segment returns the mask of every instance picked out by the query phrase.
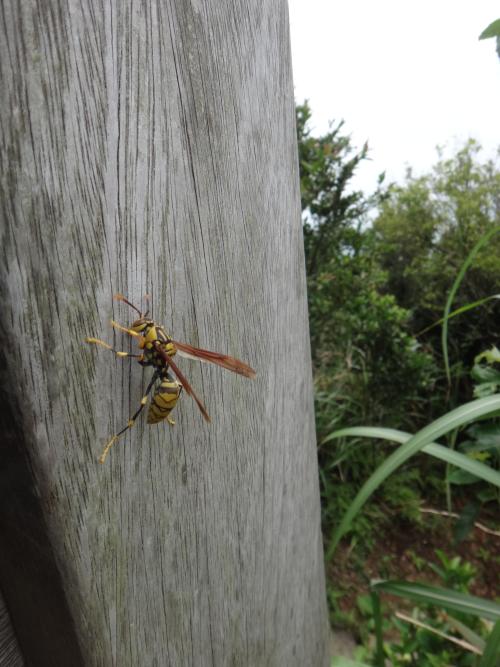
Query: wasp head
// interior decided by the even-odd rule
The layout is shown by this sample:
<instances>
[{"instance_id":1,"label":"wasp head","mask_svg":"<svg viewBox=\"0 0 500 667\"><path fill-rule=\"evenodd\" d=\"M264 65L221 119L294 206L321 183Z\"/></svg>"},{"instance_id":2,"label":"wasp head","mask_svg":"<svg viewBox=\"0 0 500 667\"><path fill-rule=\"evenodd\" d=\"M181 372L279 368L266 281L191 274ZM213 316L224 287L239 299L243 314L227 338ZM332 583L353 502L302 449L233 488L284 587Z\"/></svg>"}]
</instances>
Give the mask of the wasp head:
<instances>
[{"instance_id":1,"label":"wasp head","mask_svg":"<svg viewBox=\"0 0 500 667\"><path fill-rule=\"evenodd\" d=\"M146 317L142 317L131 324L131 330L141 334L146 334L150 327L154 325L154 321Z\"/></svg>"}]
</instances>

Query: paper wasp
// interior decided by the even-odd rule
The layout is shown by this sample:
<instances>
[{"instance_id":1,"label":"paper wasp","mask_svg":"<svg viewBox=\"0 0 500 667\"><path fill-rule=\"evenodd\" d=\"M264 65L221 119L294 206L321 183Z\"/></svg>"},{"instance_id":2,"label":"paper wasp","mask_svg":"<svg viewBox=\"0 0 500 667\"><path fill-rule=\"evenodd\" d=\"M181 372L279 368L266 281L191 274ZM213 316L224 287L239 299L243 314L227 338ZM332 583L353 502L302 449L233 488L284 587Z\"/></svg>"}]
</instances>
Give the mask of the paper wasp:
<instances>
[{"instance_id":1,"label":"paper wasp","mask_svg":"<svg viewBox=\"0 0 500 667\"><path fill-rule=\"evenodd\" d=\"M137 418L147 403L150 392L155 387L147 415L147 424L155 424L166 420L171 425L176 424L169 416L176 404L183 389L194 399L206 421L210 423L210 418L204 406L172 358L177 353L181 356L205 362L210 362L249 378L254 378L257 373L245 363L227 355L198 348L173 340L165 331L163 327L148 317L148 311L144 314L121 294L116 294L114 299L125 303L137 312L140 317L127 328L112 320L111 323L113 327L137 339L141 354L132 354L122 351L118 351L103 341L95 338L87 338L85 342L98 345L112 351L119 357L136 358L141 366L153 366L154 373L137 410L129 420L126 426L109 440L98 461L103 464L110 449L120 436L133 426Z\"/></svg>"}]
</instances>

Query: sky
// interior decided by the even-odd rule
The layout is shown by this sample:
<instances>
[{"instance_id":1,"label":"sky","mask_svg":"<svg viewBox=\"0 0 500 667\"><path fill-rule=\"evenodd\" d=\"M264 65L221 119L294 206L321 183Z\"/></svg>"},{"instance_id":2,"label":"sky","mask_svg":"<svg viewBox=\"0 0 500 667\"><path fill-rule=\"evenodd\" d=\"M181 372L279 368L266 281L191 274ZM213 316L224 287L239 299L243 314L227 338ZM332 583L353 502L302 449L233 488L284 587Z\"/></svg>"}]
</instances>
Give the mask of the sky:
<instances>
[{"instance_id":1,"label":"sky","mask_svg":"<svg viewBox=\"0 0 500 667\"><path fill-rule=\"evenodd\" d=\"M295 96L297 103L308 99L312 110L312 126L315 132L326 132L330 120L345 120L344 130L358 148L368 139L371 159L360 166L355 186L369 192L374 191L378 174L385 170L387 181L402 182L408 165L415 174L426 173L437 160L436 146L448 146L450 151L462 145L471 136L483 145L483 158L493 157L500 144L500 61L496 53L494 39L479 41L478 36L491 22L500 17L500 0L420 0L414 3L407 0L289 0L289 5Z\"/></svg>"}]
</instances>

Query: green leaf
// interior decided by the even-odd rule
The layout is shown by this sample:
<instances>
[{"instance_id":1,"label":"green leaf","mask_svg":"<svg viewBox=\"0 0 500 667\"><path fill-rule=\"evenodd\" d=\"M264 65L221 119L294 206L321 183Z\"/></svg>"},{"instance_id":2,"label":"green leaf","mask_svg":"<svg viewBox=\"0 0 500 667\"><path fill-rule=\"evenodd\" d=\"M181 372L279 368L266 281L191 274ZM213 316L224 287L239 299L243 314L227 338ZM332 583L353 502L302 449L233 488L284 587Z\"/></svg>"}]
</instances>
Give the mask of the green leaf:
<instances>
[{"instance_id":1,"label":"green leaf","mask_svg":"<svg viewBox=\"0 0 500 667\"><path fill-rule=\"evenodd\" d=\"M411 582L401 581L382 581L372 583L371 588L376 591L383 592L416 602L435 605L445 609L456 611L497 622L500 618L500 605L492 601L449 589Z\"/></svg>"},{"instance_id":2,"label":"green leaf","mask_svg":"<svg viewBox=\"0 0 500 667\"><path fill-rule=\"evenodd\" d=\"M479 667L498 667L500 664L500 620L497 620L488 638L486 645Z\"/></svg>"},{"instance_id":3,"label":"green leaf","mask_svg":"<svg viewBox=\"0 0 500 667\"><path fill-rule=\"evenodd\" d=\"M460 450L461 451L467 454L482 452L488 452L491 450L500 452L500 424L496 423L489 423L481 425L479 424L475 425L483 428L475 430L469 429L468 434L472 439L461 442L459 446Z\"/></svg>"},{"instance_id":4,"label":"green leaf","mask_svg":"<svg viewBox=\"0 0 500 667\"><path fill-rule=\"evenodd\" d=\"M500 363L500 351L495 347L497 346L492 346L492 348L481 353L475 357L474 362L475 364L479 364L483 360L490 364L495 363Z\"/></svg>"},{"instance_id":5,"label":"green leaf","mask_svg":"<svg viewBox=\"0 0 500 667\"><path fill-rule=\"evenodd\" d=\"M491 382L500 383L500 371L497 370L488 366L475 365L472 370L471 374L474 380L481 382Z\"/></svg>"},{"instance_id":6,"label":"green leaf","mask_svg":"<svg viewBox=\"0 0 500 667\"><path fill-rule=\"evenodd\" d=\"M469 427L467 430L468 435L476 440L477 444L481 444L484 448L491 446L500 445L500 423L478 423Z\"/></svg>"},{"instance_id":7,"label":"green leaf","mask_svg":"<svg viewBox=\"0 0 500 667\"><path fill-rule=\"evenodd\" d=\"M390 474L409 459L442 435L459 427L491 414L495 411L500 409L500 394L470 402L451 411L424 428L415 435L411 437L385 460L375 471L365 483L356 496L343 517L333 536L326 553L326 560L330 559L341 538L349 529L353 519L376 489L385 481ZM496 471L490 469L489 474L493 480L500 477ZM330 437L339 436L343 432L337 432ZM472 461L468 464L480 465L477 461Z\"/></svg>"},{"instance_id":8,"label":"green leaf","mask_svg":"<svg viewBox=\"0 0 500 667\"><path fill-rule=\"evenodd\" d=\"M453 470L448 477L449 482L456 485L468 485L476 483L480 480L478 477L465 470Z\"/></svg>"},{"instance_id":9,"label":"green leaf","mask_svg":"<svg viewBox=\"0 0 500 667\"><path fill-rule=\"evenodd\" d=\"M358 595L356 599L356 603L359 610L363 616L367 617L371 617L373 613L373 604L372 597L369 593L364 595Z\"/></svg>"},{"instance_id":10,"label":"green leaf","mask_svg":"<svg viewBox=\"0 0 500 667\"><path fill-rule=\"evenodd\" d=\"M475 398L483 398L494 394L498 391L499 383L497 382L483 382L483 383L476 385L473 392Z\"/></svg>"},{"instance_id":11,"label":"green leaf","mask_svg":"<svg viewBox=\"0 0 500 667\"><path fill-rule=\"evenodd\" d=\"M498 19L489 24L488 26L480 35L478 40L482 40L494 37L500 37L500 19Z\"/></svg>"},{"instance_id":12,"label":"green leaf","mask_svg":"<svg viewBox=\"0 0 500 667\"><path fill-rule=\"evenodd\" d=\"M442 460L459 468L465 470L471 474L500 488L500 473L483 463L441 445L432 442L422 447L422 452L435 458ZM327 437L324 442L337 438L352 436L362 437L386 440L398 442L402 444L408 442L412 436L408 433L400 430L380 427L349 427L335 432Z\"/></svg>"}]
</instances>

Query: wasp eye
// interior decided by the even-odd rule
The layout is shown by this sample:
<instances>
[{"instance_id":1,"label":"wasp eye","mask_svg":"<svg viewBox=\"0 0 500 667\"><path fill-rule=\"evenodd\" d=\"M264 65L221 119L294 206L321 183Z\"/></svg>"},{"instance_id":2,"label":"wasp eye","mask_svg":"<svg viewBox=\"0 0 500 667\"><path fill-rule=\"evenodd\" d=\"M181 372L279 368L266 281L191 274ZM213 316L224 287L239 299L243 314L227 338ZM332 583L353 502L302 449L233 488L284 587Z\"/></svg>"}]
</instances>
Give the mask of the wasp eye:
<instances>
[{"instance_id":1,"label":"wasp eye","mask_svg":"<svg viewBox=\"0 0 500 667\"><path fill-rule=\"evenodd\" d=\"M142 317L134 322L131 326L131 330L132 330L138 333L143 333L149 331L150 327L154 325L153 321L146 317Z\"/></svg>"},{"instance_id":2,"label":"wasp eye","mask_svg":"<svg viewBox=\"0 0 500 667\"><path fill-rule=\"evenodd\" d=\"M134 331L139 333L143 331L147 325L147 321L143 318L137 320L131 325L131 329Z\"/></svg>"}]
</instances>

